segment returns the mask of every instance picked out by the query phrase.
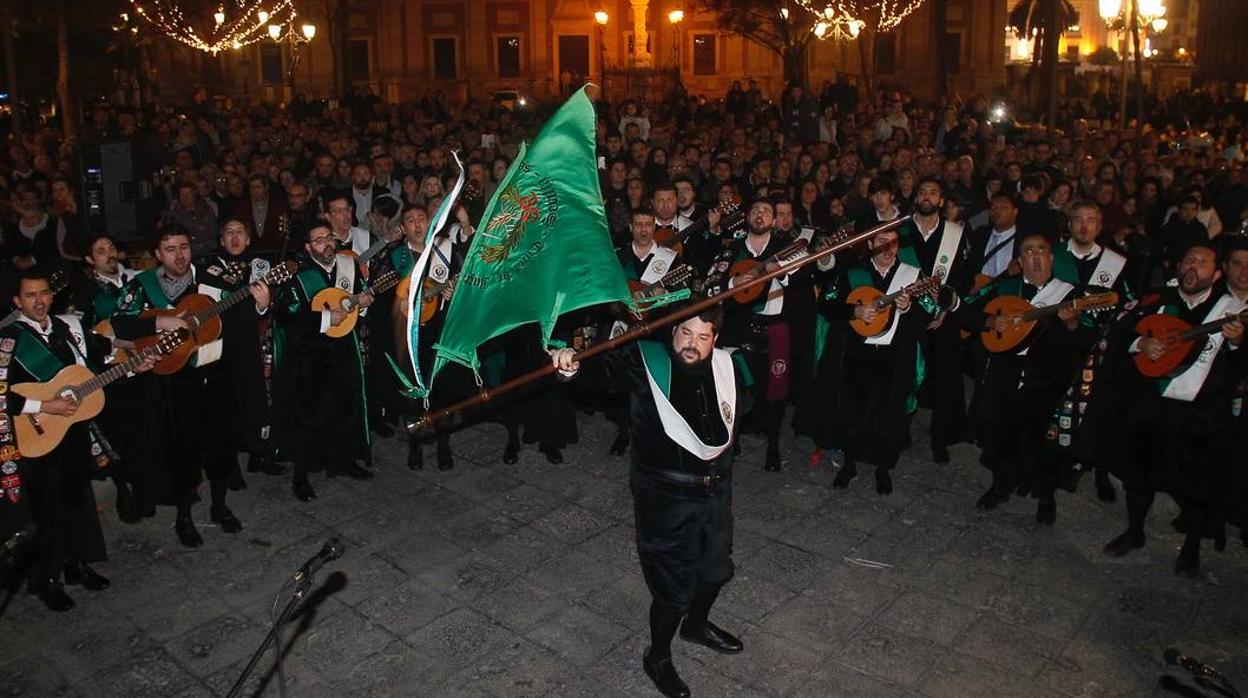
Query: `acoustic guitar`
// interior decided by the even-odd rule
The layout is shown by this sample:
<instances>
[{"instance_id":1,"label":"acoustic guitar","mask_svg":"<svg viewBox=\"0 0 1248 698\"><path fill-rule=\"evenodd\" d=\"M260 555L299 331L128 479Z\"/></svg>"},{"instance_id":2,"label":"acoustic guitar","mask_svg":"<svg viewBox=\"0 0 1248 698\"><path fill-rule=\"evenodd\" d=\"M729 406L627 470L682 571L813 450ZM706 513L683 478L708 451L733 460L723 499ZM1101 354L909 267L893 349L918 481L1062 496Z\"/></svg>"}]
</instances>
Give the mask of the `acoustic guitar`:
<instances>
[{"instance_id":1,"label":"acoustic guitar","mask_svg":"<svg viewBox=\"0 0 1248 698\"><path fill-rule=\"evenodd\" d=\"M398 272L391 270L378 277L371 287L357 294L349 294L345 291L336 287L327 287L316 294L311 301L312 310L318 312L325 310L340 309L347 313L341 322L328 328L325 335L335 338L340 338L352 333L357 323L360 309L359 303L364 295L378 295L397 285L400 280Z\"/></svg>"},{"instance_id":2,"label":"acoustic guitar","mask_svg":"<svg viewBox=\"0 0 1248 698\"><path fill-rule=\"evenodd\" d=\"M1051 306L1038 308L1019 296L999 296L988 303L985 307L985 329L979 334L984 345L990 352L999 353L1011 350L1020 344L1032 331L1040 319L1058 314L1063 308L1078 311L1096 311L1111 307L1118 303L1118 295L1113 292L1092 294ZM1012 319L1012 324L1002 331L991 329L991 319L1001 315Z\"/></svg>"},{"instance_id":3,"label":"acoustic guitar","mask_svg":"<svg viewBox=\"0 0 1248 698\"><path fill-rule=\"evenodd\" d=\"M1135 365L1142 375L1151 378L1164 377L1185 364L1194 351L1204 350L1205 342L1197 345L1196 340L1219 331L1227 324L1234 321L1248 322L1248 308L1237 313L1193 327L1183 320L1174 316L1163 314L1154 314L1143 317L1135 326L1135 332L1141 337L1161 340L1166 346L1162 355L1154 361L1141 351L1134 356Z\"/></svg>"},{"instance_id":4,"label":"acoustic guitar","mask_svg":"<svg viewBox=\"0 0 1248 698\"><path fill-rule=\"evenodd\" d=\"M214 301L207 295L195 293L184 296L173 309L150 309L140 314L142 318L179 317L184 319L192 331L191 341L178 346L161 358L152 371L158 375L171 375L182 369L196 349L219 338L222 331L221 313L251 297L248 283L219 301ZM296 261L287 261L272 267L261 279L270 287L282 284L291 279L298 269ZM141 351L160 342L160 334L134 340L132 351ZM97 334L114 337L110 320L104 320L93 328Z\"/></svg>"},{"instance_id":5,"label":"acoustic guitar","mask_svg":"<svg viewBox=\"0 0 1248 698\"><path fill-rule=\"evenodd\" d=\"M419 315L419 321L422 325L428 323L436 314L440 304L440 298L443 291L449 288L453 291L458 279L458 273L447 280L439 283L428 277L423 281L419 302L421 309ZM409 313L406 300L410 287L410 274L401 279L395 287L396 299L402 299L402 303L395 300L400 313L405 319Z\"/></svg>"},{"instance_id":6,"label":"acoustic guitar","mask_svg":"<svg viewBox=\"0 0 1248 698\"><path fill-rule=\"evenodd\" d=\"M654 235L654 241L658 244L673 249L679 254L683 254L683 243L692 236L702 234L710 228L709 210L707 214L692 222L682 230L678 231L673 228L664 227L656 228ZM736 194L726 193L719 201L713 210L718 211L721 215L720 227L729 227L745 216L740 209L742 201Z\"/></svg>"},{"instance_id":7,"label":"acoustic guitar","mask_svg":"<svg viewBox=\"0 0 1248 698\"><path fill-rule=\"evenodd\" d=\"M69 399L77 404L77 409L71 417L39 413L22 413L13 418L18 448L23 456L38 457L45 455L56 448L72 425L95 418L101 411L105 403L104 387L133 372L147 360L167 355L188 343L192 333L184 329L159 334L150 345L138 350L128 359L97 375L85 367L77 364L66 366L47 382L14 384L10 389L22 397L46 402L58 398Z\"/></svg>"},{"instance_id":8,"label":"acoustic guitar","mask_svg":"<svg viewBox=\"0 0 1248 698\"><path fill-rule=\"evenodd\" d=\"M851 305L869 305L875 308L878 312L874 319L869 322L856 317L850 320L851 327L862 337L874 337L883 333L889 327L893 307L900 296L904 294L914 299L921 295L935 295L941 288L943 277L938 275L920 279L896 292L887 294L871 286L861 286L853 290L845 301Z\"/></svg>"}]
</instances>

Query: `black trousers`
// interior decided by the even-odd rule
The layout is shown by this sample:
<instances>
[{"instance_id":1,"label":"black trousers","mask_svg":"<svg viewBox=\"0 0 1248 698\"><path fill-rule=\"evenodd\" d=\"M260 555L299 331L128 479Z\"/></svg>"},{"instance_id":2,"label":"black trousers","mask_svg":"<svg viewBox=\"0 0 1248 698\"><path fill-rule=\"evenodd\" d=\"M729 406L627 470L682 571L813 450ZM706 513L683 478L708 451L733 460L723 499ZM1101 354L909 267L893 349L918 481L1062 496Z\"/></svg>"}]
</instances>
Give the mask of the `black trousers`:
<instances>
[{"instance_id":1,"label":"black trousers","mask_svg":"<svg viewBox=\"0 0 1248 698\"><path fill-rule=\"evenodd\" d=\"M693 605L698 583L723 585L735 575L732 554L733 524L731 510L731 477L712 488L685 487L658 482L634 467L631 480L634 503L636 539L642 571L654 599L685 612Z\"/></svg>"},{"instance_id":2,"label":"black trousers","mask_svg":"<svg viewBox=\"0 0 1248 698\"><path fill-rule=\"evenodd\" d=\"M46 457L19 460L26 495L30 499L32 518L37 527L37 559L31 574L36 579L59 578L61 566L67 561L94 563L108 558L89 473L90 467L89 442L85 424L78 424L71 429L62 443Z\"/></svg>"}]
</instances>

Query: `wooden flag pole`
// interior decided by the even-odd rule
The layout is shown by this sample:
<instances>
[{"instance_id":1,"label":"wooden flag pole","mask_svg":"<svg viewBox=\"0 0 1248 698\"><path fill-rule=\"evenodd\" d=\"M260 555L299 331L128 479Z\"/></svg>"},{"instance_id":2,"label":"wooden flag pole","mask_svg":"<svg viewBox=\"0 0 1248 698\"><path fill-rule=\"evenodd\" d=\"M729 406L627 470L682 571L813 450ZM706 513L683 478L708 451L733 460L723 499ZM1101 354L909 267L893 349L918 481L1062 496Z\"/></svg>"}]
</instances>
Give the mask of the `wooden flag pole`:
<instances>
[{"instance_id":1,"label":"wooden flag pole","mask_svg":"<svg viewBox=\"0 0 1248 698\"><path fill-rule=\"evenodd\" d=\"M785 264L746 283L683 307L678 310L653 321L644 321L627 332L600 344L596 344L574 356L574 361L580 362L629 342L634 341L659 329L683 320L723 301L735 294L788 274L802 267L867 240L880 233L893 230L910 220L912 216L903 216L863 232L854 234L819 251ZM464 410L488 402L497 396L511 391L555 372L553 364L548 364L509 380L491 389L483 389L475 396L461 401L434 413L427 413L418 420L407 424L406 428L409 434L417 434L436 423Z\"/></svg>"}]
</instances>

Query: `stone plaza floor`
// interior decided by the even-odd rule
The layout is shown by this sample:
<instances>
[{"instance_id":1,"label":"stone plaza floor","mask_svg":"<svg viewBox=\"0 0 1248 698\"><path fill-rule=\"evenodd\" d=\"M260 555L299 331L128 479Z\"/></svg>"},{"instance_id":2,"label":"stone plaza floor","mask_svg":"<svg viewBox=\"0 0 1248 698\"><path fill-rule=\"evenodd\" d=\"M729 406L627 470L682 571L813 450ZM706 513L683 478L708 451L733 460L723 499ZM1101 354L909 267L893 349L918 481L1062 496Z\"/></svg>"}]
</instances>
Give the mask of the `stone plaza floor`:
<instances>
[{"instance_id":1,"label":"stone plaza floor","mask_svg":"<svg viewBox=\"0 0 1248 698\"><path fill-rule=\"evenodd\" d=\"M502 465L503 428L484 424L454 435L455 470L409 472L402 441L390 438L375 446L377 477L369 482L313 479L321 498L305 505L294 500L287 479L248 475L249 488L230 497L246 529L230 537L208 524L206 502L195 509L206 544L195 551L178 547L170 509L139 525L120 525L111 509L111 484L98 487L111 559L97 568L113 580L112 589L97 594L70 587L78 608L54 615L24 592L11 598L0 613L0 696L145 696L224 695L265 633L275 594L286 578L331 536L343 540L347 554L323 568L305 611L286 628L285 679L290 696L658 696L641 670L648 596L635 559L626 458L605 455L613 432L601 417L580 415L581 437L557 467L528 445L517 465ZM832 491L832 466L809 467L809 440L786 438L784 471L764 473L760 440L746 436L735 468L736 578L726 587L711 617L743 638L746 652L731 658L676 640L676 665L697 696L1156 696L1166 669L1162 651L1171 645L1212 664L1248 689L1248 553L1236 537L1220 555L1205 546L1202 580L1182 580L1171 572L1180 537L1168 527L1175 505L1161 497L1150 518L1147 548L1120 559L1106 558L1100 548L1123 526L1123 505L1097 503L1088 477L1077 495L1059 495L1057 527L1036 527L1033 500L1012 499L993 513L972 506L988 482L971 446L957 447L952 465L931 465L921 415L913 430L916 444L895 472L895 494L879 497L869 468L845 491ZM271 651L260 664L246 695L279 695Z\"/></svg>"}]
</instances>

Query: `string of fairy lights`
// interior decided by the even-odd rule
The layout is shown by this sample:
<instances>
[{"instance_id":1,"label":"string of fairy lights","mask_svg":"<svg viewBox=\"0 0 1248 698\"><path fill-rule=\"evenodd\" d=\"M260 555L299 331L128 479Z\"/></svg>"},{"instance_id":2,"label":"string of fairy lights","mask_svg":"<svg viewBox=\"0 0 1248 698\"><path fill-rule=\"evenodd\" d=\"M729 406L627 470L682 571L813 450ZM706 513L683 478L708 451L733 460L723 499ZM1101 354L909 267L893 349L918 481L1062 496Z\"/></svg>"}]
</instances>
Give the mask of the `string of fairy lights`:
<instances>
[{"instance_id":1,"label":"string of fairy lights","mask_svg":"<svg viewBox=\"0 0 1248 698\"><path fill-rule=\"evenodd\" d=\"M926 0L796 0L797 4L814 16L815 22L812 31L818 39L856 39L866 26L866 18L878 19L875 26L877 32L885 33L899 26L906 18L923 4ZM781 8L781 14L787 19L787 9Z\"/></svg>"},{"instance_id":2,"label":"string of fairy lights","mask_svg":"<svg viewBox=\"0 0 1248 698\"><path fill-rule=\"evenodd\" d=\"M212 5L205 5L199 16L189 15L182 7L187 3L176 0L130 0L136 15L170 38L194 48L214 55L223 51L235 49L272 37L273 33L270 27L294 27L297 16L292 0L223 0L213 9Z\"/></svg>"}]
</instances>

